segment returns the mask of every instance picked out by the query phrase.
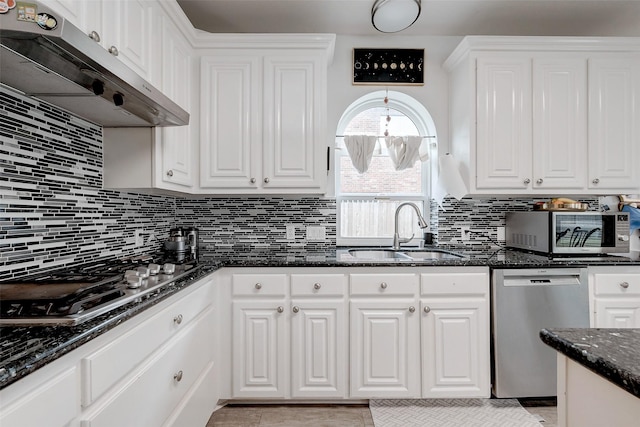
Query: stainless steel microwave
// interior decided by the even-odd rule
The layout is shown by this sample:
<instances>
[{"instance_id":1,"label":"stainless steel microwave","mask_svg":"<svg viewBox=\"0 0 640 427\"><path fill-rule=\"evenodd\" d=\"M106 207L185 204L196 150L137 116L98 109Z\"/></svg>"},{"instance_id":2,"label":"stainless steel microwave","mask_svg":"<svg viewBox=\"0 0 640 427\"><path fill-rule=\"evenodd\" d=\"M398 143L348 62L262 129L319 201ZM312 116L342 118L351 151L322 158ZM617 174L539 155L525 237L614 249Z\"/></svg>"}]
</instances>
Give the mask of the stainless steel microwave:
<instances>
[{"instance_id":1,"label":"stainless steel microwave","mask_svg":"<svg viewBox=\"0 0 640 427\"><path fill-rule=\"evenodd\" d=\"M506 217L506 247L522 249L552 255L579 255L617 253L624 253L629 252L630 225L628 212L578 212L556 211L531 211L527 212L507 212Z\"/></svg>"}]
</instances>

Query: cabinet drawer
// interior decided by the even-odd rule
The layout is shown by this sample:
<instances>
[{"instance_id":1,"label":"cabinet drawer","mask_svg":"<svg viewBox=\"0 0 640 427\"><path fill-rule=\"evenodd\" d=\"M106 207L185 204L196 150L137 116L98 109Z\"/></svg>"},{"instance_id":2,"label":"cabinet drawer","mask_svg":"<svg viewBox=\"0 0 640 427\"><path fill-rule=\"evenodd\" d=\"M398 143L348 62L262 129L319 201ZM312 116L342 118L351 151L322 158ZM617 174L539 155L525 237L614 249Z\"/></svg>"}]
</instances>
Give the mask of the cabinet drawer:
<instances>
[{"instance_id":1,"label":"cabinet drawer","mask_svg":"<svg viewBox=\"0 0 640 427\"><path fill-rule=\"evenodd\" d=\"M141 366L127 386L110 396L109 401L82 421L81 427L102 427L121 426L154 427L161 426L169 417L191 387L202 374L213 357L213 340L210 336L213 319L213 310L209 309L197 323L192 323L184 333L176 337L169 347L156 354L142 366Z\"/></svg>"},{"instance_id":2,"label":"cabinet drawer","mask_svg":"<svg viewBox=\"0 0 640 427\"><path fill-rule=\"evenodd\" d=\"M350 274L351 286L351 295L370 296L380 295L395 296L406 296L413 297L418 291L418 274Z\"/></svg>"},{"instance_id":3,"label":"cabinet drawer","mask_svg":"<svg viewBox=\"0 0 640 427\"><path fill-rule=\"evenodd\" d=\"M595 288L595 295L640 295L640 274L619 273L621 274L594 274Z\"/></svg>"},{"instance_id":4,"label":"cabinet drawer","mask_svg":"<svg viewBox=\"0 0 640 427\"><path fill-rule=\"evenodd\" d=\"M446 294L476 294L483 295L488 293L489 285L489 279L487 274L481 273L458 273L454 274L448 273L426 273L421 275L421 295Z\"/></svg>"},{"instance_id":5,"label":"cabinet drawer","mask_svg":"<svg viewBox=\"0 0 640 427\"><path fill-rule=\"evenodd\" d=\"M0 426L33 427L49 426L54 427L66 426L76 415L79 408L77 404L78 393L76 369L75 367L62 373L50 381L39 386L35 392L29 394L24 398L9 406L2 405L2 412L0 416Z\"/></svg>"},{"instance_id":6,"label":"cabinet drawer","mask_svg":"<svg viewBox=\"0 0 640 427\"><path fill-rule=\"evenodd\" d=\"M233 296L240 296L265 295L270 296L284 296L286 292L287 282L287 278L286 274L234 274L232 278L233 290Z\"/></svg>"},{"instance_id":7,"label":"cabinet drawer","mask_svg":"<svg viewBox=\"0 0 640 427\"><path fill-rule=\"evenodd\" d=\"M148 320L132 329L106 346L81 360L82 376L82 405L86 407L101 396L104 392L130 372L153 352L158 347L177 332L183 329L201 312L212 303L211 286L204 285Z\"/></svg>"},{"instance_id":8,"label":"cabinet drawer","mask_svg":"<svg viewBox=\"0 0 640 427\"><path fill-rule=\"evenodd\" d=\"M304 296L312 296L317 295L342 297L347 291L347 286L346 275L340 274L291 274L291 295L295 297Z\"/></svg>"}]
</instances>

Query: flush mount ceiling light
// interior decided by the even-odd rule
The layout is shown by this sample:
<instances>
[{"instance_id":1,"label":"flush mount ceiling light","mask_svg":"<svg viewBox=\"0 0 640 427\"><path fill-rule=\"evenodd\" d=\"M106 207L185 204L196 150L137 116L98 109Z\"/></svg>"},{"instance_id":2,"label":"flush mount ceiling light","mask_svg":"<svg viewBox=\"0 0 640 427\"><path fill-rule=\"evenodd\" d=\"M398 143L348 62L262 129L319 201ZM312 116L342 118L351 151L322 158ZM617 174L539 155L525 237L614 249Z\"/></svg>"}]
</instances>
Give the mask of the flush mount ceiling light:
<instances>
[{"instance_id":1,"label":"flush mount ceiling light","mask_svg":"<svg viewBox=\"0 0 640 427\"><path fill-rule=\"evenodd\" d=\"M421 10L421 0L376 0L372 8L372 24L378 31L386 33L392 33L401 31L411 26L416 21L420 14Z\"/></svg>"}]
</instances>

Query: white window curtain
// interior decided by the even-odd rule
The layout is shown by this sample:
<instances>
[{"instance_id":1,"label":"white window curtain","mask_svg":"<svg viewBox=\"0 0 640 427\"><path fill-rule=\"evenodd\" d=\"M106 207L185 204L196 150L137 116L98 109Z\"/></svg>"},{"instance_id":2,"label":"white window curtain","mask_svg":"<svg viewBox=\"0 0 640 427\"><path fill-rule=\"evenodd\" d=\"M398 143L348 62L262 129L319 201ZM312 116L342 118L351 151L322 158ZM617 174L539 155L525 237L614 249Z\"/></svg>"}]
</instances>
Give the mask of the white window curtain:
<instances>
[{"instance_id":1,"label":"white window curtain","mask_svg":"<svg viewBox=\"0 0 640 427\"><path fill-rule=\"evenodd\" d=\"M359 173L363 173L367 171L370 165L373 154L376 144L377 136L361 135L348 135L344 137L345 145L353 165Z\"/></svg>"},{"instance_id":2,"label":"white window curtain","mask_svg":"<svg viewBox=\"0 0 640 427\"><path fill-rule=\"evenodd\" d=\"M397 137L389 136L384 139L388 150L389 156L394 165L395 170L399 171L413 167L413 166L418 159L425 163L429 158L427 149L421 150L423 138L420 136L401 136Z\"/></svg>"}]
</instances>

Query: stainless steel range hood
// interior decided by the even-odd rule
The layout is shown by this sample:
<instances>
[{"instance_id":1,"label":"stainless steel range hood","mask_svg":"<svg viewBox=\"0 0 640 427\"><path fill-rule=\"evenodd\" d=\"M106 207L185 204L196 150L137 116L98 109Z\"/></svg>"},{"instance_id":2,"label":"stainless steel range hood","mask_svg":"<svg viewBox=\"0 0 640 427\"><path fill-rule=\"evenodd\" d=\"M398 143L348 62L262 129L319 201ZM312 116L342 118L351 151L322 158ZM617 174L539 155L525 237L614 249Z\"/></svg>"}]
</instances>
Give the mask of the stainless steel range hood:
<instances>
[{"instance_id":1,"label":"stainless steel range hood","mask_svg":"<svg viewBox=\"0 0 640 427\"><path fill-rule=\"evenodd\" d=\"M53 17L57 25L50 30L40 27L38 23L18 20L17 7L0 16L0 82L26 94L58 106L78 116L106 127L141 127L186 125L189 121L189 114L120 61L82 31L37 2L37 14ZM48 21L51 27L54 21Z\"/></svg>"}]
</instances>

